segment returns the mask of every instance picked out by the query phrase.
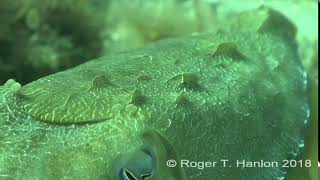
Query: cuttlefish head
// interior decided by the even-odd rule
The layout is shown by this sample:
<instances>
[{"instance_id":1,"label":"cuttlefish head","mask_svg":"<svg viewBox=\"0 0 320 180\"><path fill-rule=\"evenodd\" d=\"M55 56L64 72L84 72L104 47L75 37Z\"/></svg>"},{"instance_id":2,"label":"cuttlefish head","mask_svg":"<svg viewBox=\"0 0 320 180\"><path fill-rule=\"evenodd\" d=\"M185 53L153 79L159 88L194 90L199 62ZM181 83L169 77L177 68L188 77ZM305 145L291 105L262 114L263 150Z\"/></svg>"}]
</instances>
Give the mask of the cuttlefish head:
<instances>
[{"instance_id":1,"label":"cuttlefish head","mask_svg":"<svg viewBox=\"0 0 320 180\"><path fill-rule=\"evenodd\" d=\"M50 142L44 141L54 147L50 149L58 158L53 158L45 162L49 168L50 166L63 171L56 176L77 176L81 177L86 176L94 176L102 179L115 180L145 180L149 179L156 180L164 179L173 180L182 180L186 178L181 168L177 167L170 168L166 164L167 160L172 159L177 159L177 154L169 141L160 133L156 132L151 128L147 131L147 113L143 113L142 109L139 102L144 98L136 91L129 93L119 86L112 84L104 74L100 75L93 75L89 77L90 73L96 66L85 65L80 67L52 75L36 81L22 87L17 97L21 111L23 111L47 129L54 127L55 128L50 137ZM69 143L74 143L79 147L71 146L64 147L60 152L56 150L62 148L60 135L66 138ZM67 139L68 133L73 134L74 139ZM79 166L81 167L77 173L71 172ZM88 171L96 174L88 175ZM88 75L82 78L83 74ZM97 161L91 161L97 159Z\"/></svg>"}]
</instances>

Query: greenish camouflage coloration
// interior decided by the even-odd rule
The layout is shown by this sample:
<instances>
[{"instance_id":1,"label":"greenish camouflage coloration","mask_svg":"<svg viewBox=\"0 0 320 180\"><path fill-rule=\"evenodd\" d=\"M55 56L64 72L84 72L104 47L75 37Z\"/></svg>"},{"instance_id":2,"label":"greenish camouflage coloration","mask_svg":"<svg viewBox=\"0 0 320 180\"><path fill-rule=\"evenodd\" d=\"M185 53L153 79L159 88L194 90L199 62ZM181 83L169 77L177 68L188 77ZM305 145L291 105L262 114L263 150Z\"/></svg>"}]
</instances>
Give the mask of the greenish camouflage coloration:
<instances>
[{"instance_id":1,"label":"greenish camouflage coloration","mask_svg":"<svg viewBox=\"0 0 320 180\"><path fill-rule=\"evenodd\" d=\"M122 162L132 159L132 154L142 147L149 147L156 158L152 178L157 180L170 179L191 179L200 180L217 179L222 180L273 179L285 176L285 168L251 168L243 169L234 167L224 168L220 166L201 170L194 168L168 168L165 163L169 159L188 159L192 161L218 161L222 159L234 160L279 161L294 157L303 145L304 131L308 117L308 109L305 97L306 77L298 58L293 38L282 38L274 33L261 31L260 33L219 31L215 33L191 36L179 39L170 39L161 41L139 50L111 55L94 60L69 70L48 76L21 87L11 79L0 89L0 177L7 179L102 179L115 180L119 178L116 172Z\"/></svg>"}]
</instances>

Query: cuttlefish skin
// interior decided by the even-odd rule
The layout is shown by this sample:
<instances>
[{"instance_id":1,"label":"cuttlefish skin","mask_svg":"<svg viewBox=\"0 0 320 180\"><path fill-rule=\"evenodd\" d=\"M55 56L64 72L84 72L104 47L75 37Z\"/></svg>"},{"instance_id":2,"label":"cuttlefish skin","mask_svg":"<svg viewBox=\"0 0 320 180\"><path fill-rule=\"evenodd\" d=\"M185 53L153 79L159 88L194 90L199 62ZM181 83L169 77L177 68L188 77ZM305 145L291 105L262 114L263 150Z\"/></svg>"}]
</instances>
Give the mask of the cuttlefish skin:
<instances>
[{"instance_id":1,"label":"cuttlefish skin","mask_svg":"<svg viewBox=\"0 0 320 180\"><path fill-rule=\"evenodd\" d=\"M200 180L217 179L221 180L270 179L284 177L286 169L282 167L258 168L245 168L235 167L235 160L261 161L278 161L282 166L282 160L292 158L301 151L308 112L307 102L305 98L306 77L297 55L294 41L271 34L246 32L232 33L220 31L213 33L160 41L143 49L101 57L71 69L48 76L21 87L17 82L10 80L0 88L0 178L9 179L103 179L118 180L117 169L134 152L143 147L150 147L155 157L155 169L150 179L193 179ZM179 168L181 159L192 161L218 161L217 167L205 168L187 167ZM166 167L166 161L171 159L178 161L177 168ZM221 159L229 160L229 167L222 167Z\"/></svg>"}]
</instances>

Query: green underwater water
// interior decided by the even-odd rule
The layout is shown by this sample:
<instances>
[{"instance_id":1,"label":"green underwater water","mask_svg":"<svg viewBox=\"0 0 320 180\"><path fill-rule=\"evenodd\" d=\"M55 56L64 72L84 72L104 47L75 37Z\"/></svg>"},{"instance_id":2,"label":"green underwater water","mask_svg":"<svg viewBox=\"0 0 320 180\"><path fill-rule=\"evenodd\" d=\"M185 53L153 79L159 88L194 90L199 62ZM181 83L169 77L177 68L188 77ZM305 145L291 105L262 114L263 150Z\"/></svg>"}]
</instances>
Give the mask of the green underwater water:
<instances>
[{"instance_id":1,"label":"green underwater water","mask_svg":"<svg viewBox=\"0 0 320 180\"><path fill-rule=\"evenodd\" d=\"M288 179L314 179L316 170L309 168L311 159L313 169L316 160L317 108L317 70L309 64L317 62L317 54L312 57L312 63L306 63L300 53L301 47L296 38L299 29L286 17L279 12L264 6L244 12L238 15L205 30L191 18L188 30L172 27L172 31L180 32L171 34L165 30L155 30L156 25L145 27L129 18L139 29L133 30L126 22L118 26L124 29L105 29L110 21L104 22L103 8L117 9L119 5L96 1L88 2L82 1L73 9L52 2L33 9L35 1L28 1L26 10L13 3L9 6L21 13L14 21L4 16L4 12L10 13L10 8L0 8L2 27L18 29L12 32L0 29L0 80L4 83L0 88L0 179L96 179L119 180L150 179L161 180L166 179L179 180L187 179L204 180L219 179L223 180ZM274 167L249 167L251 162L274 162ZM297 163L302 168L286 166L286 160ZM237 162L247 160L247 167L237 166ZM221 160L228 160L228 165L223 164ZM79 26L78 19L84 20ZM26 17L21 22L18 17ZM208 167L200 166L207 162ZM96 17L91 16L94 9ZM197 33L189 34L196 29ZM119 32L126 35L120 37Z\"/></svg>"}]
</instances>

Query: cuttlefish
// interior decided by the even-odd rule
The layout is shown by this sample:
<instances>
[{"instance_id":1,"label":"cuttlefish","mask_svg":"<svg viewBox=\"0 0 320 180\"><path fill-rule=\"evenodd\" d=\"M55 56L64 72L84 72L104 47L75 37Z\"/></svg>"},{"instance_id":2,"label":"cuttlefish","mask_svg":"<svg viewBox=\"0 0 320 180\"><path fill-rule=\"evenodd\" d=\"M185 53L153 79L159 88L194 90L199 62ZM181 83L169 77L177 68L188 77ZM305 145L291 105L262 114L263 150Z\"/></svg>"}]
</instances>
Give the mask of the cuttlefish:
<instances>
[{"instance_id":1,"label":"cuttlefish","mask_svg":"<svg viewBox=\"0 0 320 180\"><path fill-rule=\"evenodd\" d=\"M306 96L306 74L300 62L294 37L295 28L287 19L275 12L267 10L268 15L255 31L240 29L223 29L204 34L195 34L184 37L161 40L141 49L115 53L90 61L71 69L47 76L23 86L11 79L0 87L0 179L96 179L119 180L182 180L186 179L205 180L283 179L288 169L284 164L284 160L293 159L302 151L304 135L309 113ZM276 162L279 166L245 167L240 162L262 162Z\"/></svg>"}]
</instances>

